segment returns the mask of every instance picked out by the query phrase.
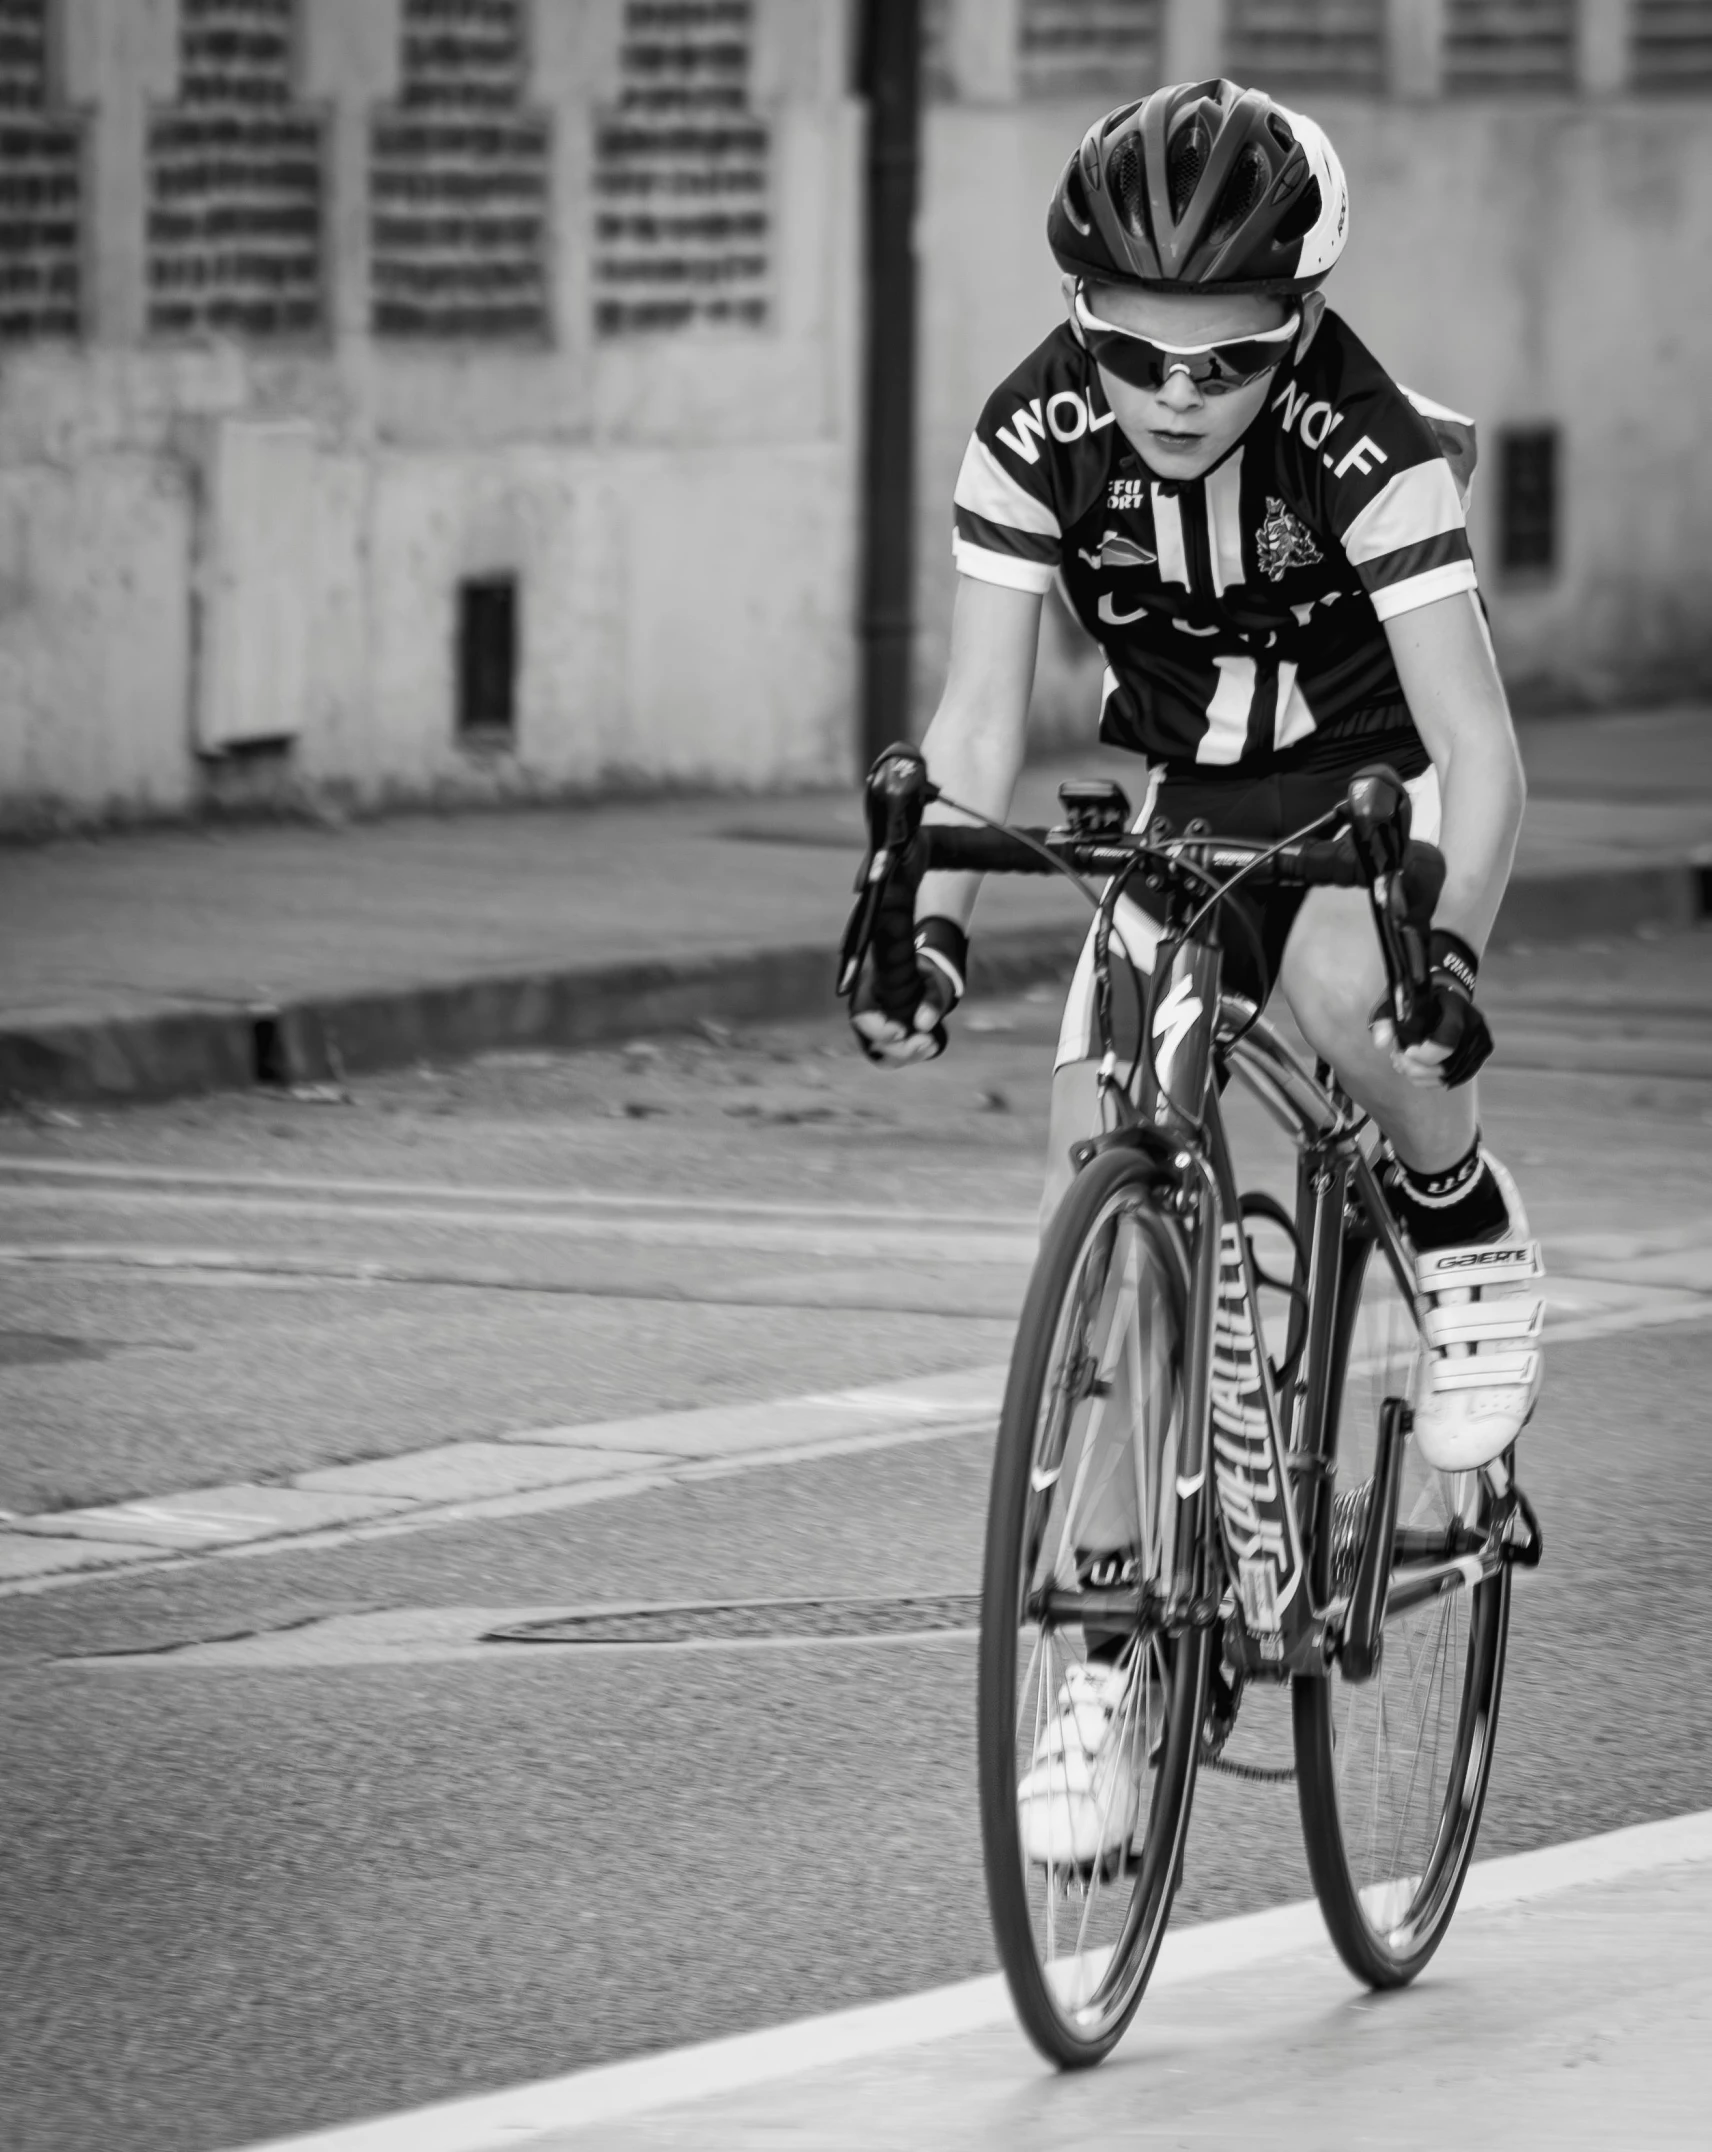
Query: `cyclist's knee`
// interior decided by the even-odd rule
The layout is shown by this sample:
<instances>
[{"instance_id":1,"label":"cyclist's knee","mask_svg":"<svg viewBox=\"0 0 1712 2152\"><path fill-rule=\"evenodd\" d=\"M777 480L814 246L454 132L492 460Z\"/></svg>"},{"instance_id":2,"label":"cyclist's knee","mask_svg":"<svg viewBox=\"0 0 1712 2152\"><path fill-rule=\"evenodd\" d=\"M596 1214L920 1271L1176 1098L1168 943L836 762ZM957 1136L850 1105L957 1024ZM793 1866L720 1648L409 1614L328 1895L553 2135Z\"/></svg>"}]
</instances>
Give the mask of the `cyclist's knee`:
<instances>
[{"instance_id":1,"label":"cyclist's knee","mask_svg":"<svg viewBox=\"0 0 1712 2152\"><path fill-rule=\"evenodd\" d=\"M1319 907L1305 912L1290 940L1281 973L1282 988L1296 1022L1312 1047L1335 1064L1349 1055L1372 1052L1369 1026L1373 1009L1385 986L1364 899L1360 911L1353 920L1344 916L1345 908Z\"/></svg>"}]
</instances>

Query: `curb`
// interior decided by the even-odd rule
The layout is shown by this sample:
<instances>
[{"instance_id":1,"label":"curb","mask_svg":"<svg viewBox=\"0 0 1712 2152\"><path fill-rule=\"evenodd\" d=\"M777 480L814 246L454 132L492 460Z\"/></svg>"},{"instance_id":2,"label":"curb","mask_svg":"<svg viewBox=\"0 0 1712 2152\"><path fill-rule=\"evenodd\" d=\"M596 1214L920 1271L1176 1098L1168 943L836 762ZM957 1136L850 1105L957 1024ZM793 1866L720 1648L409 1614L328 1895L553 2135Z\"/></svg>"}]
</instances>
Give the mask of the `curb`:
<instances>
[{"instance_id":1,"label":"curb","mask_svg":"<svg viewBox=\"0 0 1712 2152\"><path fill-rule=\"evenodd\" d=\"M71 1102L160 1099L203 1092L318 1082L423 1060L447 1061L502 1048L590 1046L691 1027L699 1021L764 1022L828 1013L833 1007L831 948L818 942L668 961L628 963L406 984L279 1005L166 1006L123 1016L85 1017L72 1010L44 1021L0 1022L0 1096ZM1712 914L1712 868L1683 863L1601 873L1533 877L1510 884L1494 932L1498 942L1559 941L1653 925L1682 927ZM1079 921L998 932L976 941L970 989L977 994L1015 991L1064 976L1083 938Z\"/></svg>"}]
</instances>

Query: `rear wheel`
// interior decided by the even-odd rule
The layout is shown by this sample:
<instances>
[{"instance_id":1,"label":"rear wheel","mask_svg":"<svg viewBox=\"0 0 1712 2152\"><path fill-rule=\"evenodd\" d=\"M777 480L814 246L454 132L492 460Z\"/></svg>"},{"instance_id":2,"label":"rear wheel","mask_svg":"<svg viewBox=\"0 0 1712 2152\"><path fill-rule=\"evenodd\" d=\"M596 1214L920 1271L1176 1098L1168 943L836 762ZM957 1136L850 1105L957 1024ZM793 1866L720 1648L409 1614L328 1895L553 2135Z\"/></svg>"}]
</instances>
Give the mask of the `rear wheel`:
<instances>
[{"instance_id":1,"label":"rear wheel","mask_svg":"<svg viewBox=\"0 0 1712 2152\"><path fill-rule=\"evenodd\" d=\"M997 1946L1023 2027L1047 2057L1068 2068L1098 2062L1116 2042L1138 2005L1162 1938L1180 1871L1196 1763L1211 1636L1205 1628L1169 1636L1142 1609L1159 1607L1175 1586L1187 1265L1180 1230L1156 1209L1148 1165L1131 1151L1101 1155L1077 1177L1046 1237L1020 1322L996 1449L986 1551L979 1679L979 1771L986 1881ZM1085 1595L1108 1594L1094 1619ZM1073 1604L1048 1605L1055 1590Z\"/></svg>"},{"instance_id":2,"label":"rear wheel","mask_svg":"<svg viewBox=\"0 0 1712 2152\"><path fill-rule=\"evenodd\" d=\"M1327 1676L1295 1680L1293 1714L1299 1797L1310 1871L1332 1940L1351 1971L1373 1987L1402 1986L1426 1965L1448 1928L1473 1850L1488 1781L1501 1692L1509 1613L1508 1567L1474 1587L1456 1589L1386 1620L1380 1665L1367 1683L1351 1683L1335 1664ZM1331 1587L1335 1596L1351 1584L1374 1474L1381 1410L1386 1398L1412 1399L1420 1345L1413 1317L1382 1253L1366 1240L1349 1246L1332 1395L1338 1414ZM1413 1558L1462 1551L1484 1535L1494 1497L1481 1473L1445 1475L1426 1466L1410 1442L1405 1447L1395 1544Z\"/></svg>"}]
</instances>

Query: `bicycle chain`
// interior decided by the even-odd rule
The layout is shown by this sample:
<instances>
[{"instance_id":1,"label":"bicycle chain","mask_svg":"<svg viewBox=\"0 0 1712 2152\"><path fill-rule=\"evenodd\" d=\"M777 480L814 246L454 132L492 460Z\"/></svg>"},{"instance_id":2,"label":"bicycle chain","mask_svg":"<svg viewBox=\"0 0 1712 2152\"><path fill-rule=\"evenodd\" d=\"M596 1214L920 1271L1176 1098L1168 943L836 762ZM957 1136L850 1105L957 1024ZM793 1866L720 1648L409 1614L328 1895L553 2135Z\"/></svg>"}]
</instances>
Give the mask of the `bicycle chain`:
<instances>
[{"instance_id":1,"label":"bicycle chain","mask_svg":"<svg viewBox=\"0 0 1712 2152\"><path fill-rule=\"evenodd\" d=\"M1293 1781L1296 1775L1294 1766L1271 1767L1249 1764L1225 1758L1220 1750L1216 1750L1204 1739L1199 1763L1204 1767L1219 1771L1241 1780L1258 1783L1283 1783Z\"/></svg>"}]
</instances>

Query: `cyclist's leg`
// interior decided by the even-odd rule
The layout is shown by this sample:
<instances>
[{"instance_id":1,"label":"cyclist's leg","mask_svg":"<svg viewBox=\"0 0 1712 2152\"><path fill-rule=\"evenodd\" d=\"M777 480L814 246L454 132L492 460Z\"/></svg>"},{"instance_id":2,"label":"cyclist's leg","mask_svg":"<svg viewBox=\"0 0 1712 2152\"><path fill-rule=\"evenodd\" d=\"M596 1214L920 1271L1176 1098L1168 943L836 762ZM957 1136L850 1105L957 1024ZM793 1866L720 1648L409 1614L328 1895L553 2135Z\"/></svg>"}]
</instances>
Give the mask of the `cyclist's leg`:
<instances>
[{"instance_id":1,"label":"cyclist's leg","mask_svg":"<svg viewBox=\"0 0 1712 2152\"><path fill-rule=\"evenodd\" d=\"M1098 1032L1094 1006L1093 933L1091 928L1081 951L1066 1001L1055 1059L1050 1104L1046 1171L1040 1214L1042 1232L1053 1217L1072 1178L1071 1146L1100 1131ZM1161 929L1157 922L1127 897L1115 907L1113 937L1114 1028L1122 1050L1132 1051L1137 1022L1134 988L1124 956L1145 976L1150 974Z\"/></svg>"},{"instance_id":2,"label":"cyclist's leg","mask_svg":"<svg viewBox=\"0 0 1712 2152\"><path fill-rule=\"evenodd\" d=\"M1286 945L1279 981L1303 1034L1377 1123L1401 1169L1391 1189L1415 1242L1420 1286L1428 1304L1428 1344L1416 1400L1416 1435L1426 1459L1443 1470L1487 1463L1514 1440L1532 1409L1542 1373L1537 1341L1543 1320L1542 1269L1520 1197L1503 1165L1480 1147L1476 1084L1431 1091L1411 1083L1372 1040L1368 1022L1386 983L1365 893L1320 889L1309 894ZM1436 832L1436 786L1429 776L1410 787L1417 800L1417 828L1429 841Z\"/></svg>"},{"instance_id":3,"label":"cyclist's leg","mask_svg":"<svg viewBox=\"0 0 1712 2152\"><path fill-rule=\"evenodd\" d=\"M1428 1174L1441 1171L1465 1156L1475 1138L1477 1116L1474 1083L1452 1090L1425 1090L1411 1083L1373 1041L1370 1026L1373 1009L1386 990L1385 972L1365 891L1318 889L1307 895L1285 947L1278 983L1306 1040L1331 1064L1350 1093L1377 1123L1406 1164ZM1410 783L1415 835L1430 843L1438 833L1437 778L1430 772Z\"/></svg>"}]
</instances>

